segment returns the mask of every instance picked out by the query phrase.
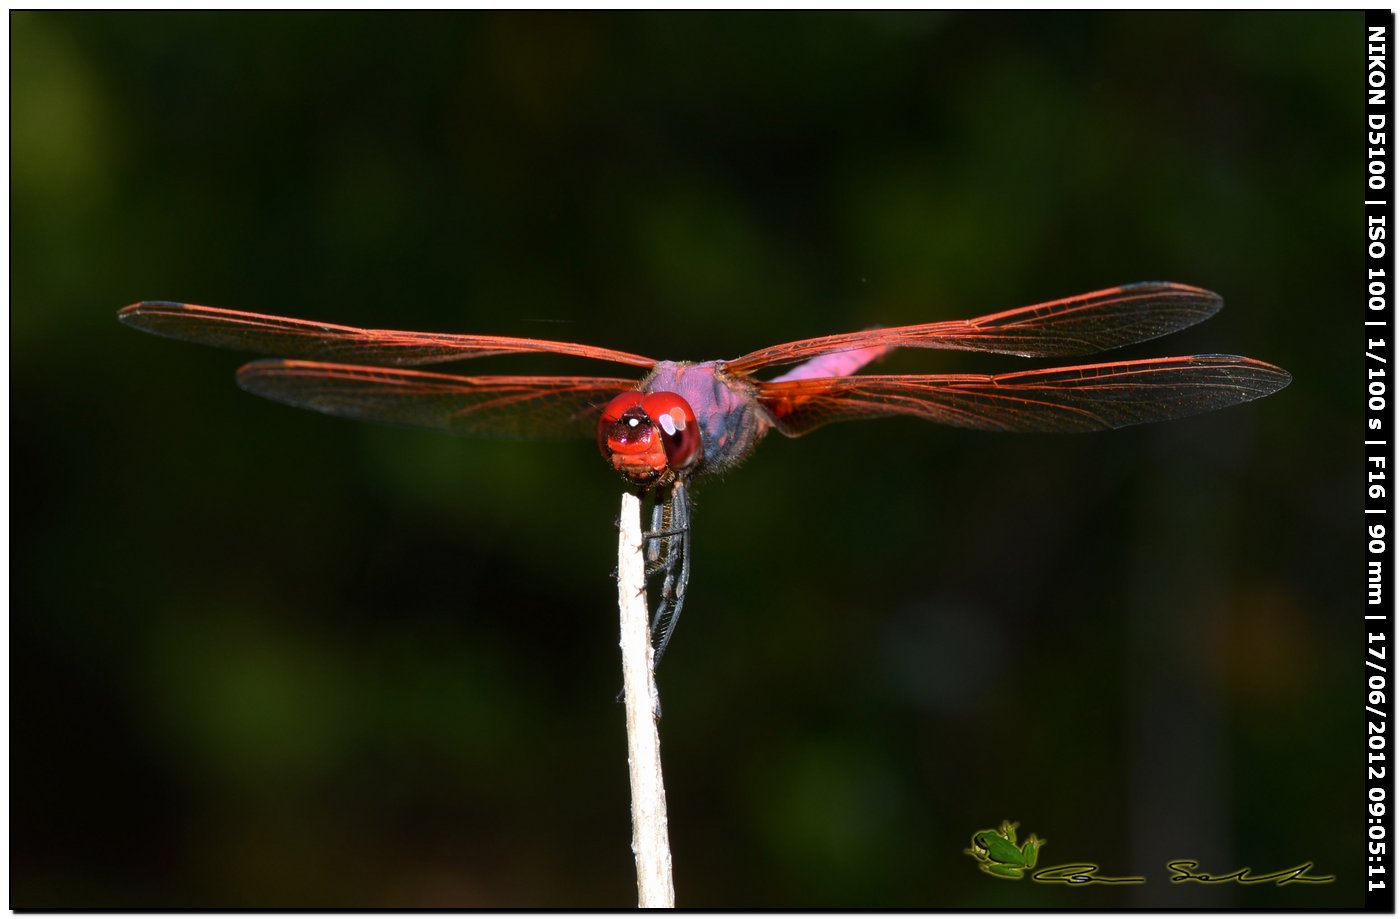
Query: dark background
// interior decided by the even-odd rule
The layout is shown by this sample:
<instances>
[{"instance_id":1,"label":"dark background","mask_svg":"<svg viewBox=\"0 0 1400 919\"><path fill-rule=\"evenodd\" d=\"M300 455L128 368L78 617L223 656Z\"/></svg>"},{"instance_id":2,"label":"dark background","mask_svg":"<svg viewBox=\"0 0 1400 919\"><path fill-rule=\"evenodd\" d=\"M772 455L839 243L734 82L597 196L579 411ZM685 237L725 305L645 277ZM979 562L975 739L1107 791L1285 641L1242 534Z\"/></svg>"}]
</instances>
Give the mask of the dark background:
<instances>
[{"instance_id":1,"label":"dark background","mask_svg":"<svg viewBox=\"0 0 1400 919\"><path fill-rule=\"evenodd\" d=\"M659 679L678 902L686 906L1359 906L1362 886L1359 290L1363 33L1360 13L394 15L12 13L11 905L16 907L627 906L635 901L613 581L618 482L587 442L499 443L356 424L264 403L233 386L239 355L135 335L114 320L126 302L171 299L375 327L564 338L678 360L728 357L781 341L866 327L965 317L1126 282L1173 279L1220 291L1228 306L1211 322L1121 356L1231 352L1277 362L1297 378L1281 395L1207 417L1096 436L997 436L898 420L828 427L799 442L773 436L743 470L698 489L692 595ZM962 851L972 834L1008 818L1049 841L1041 864L1089 861L1148 885L1071 889L987 878ZM1217 873L1314 863L1333 885L1187 887L1168 883L1165 861L1190 856ZM1017 359L911 351L883 364L890 372L1014 369ZM612 366L530 356L478 360L474 373L615 372Z\"/></svg>"}]
</instances>

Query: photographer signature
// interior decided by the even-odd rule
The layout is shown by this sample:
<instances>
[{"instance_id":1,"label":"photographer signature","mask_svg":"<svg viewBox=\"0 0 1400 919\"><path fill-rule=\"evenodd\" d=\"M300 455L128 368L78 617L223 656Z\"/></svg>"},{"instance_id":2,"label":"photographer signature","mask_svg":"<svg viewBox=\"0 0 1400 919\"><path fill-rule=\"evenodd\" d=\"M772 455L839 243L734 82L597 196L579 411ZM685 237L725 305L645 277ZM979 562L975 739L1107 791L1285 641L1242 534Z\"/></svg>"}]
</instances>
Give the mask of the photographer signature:
<instances>
[{"instance_id":1,"label":"photographer signature","mask_svg":"<svg viewBox=\"0 0 1400 919\"><path fill-rule=\"evenodd\" d=\"M1242 884L1256 884L1272 882L1278 887L1293 883L1332 883L1336 876L1309 876L1306 872L1314 867L1311 861L1268 874L1257 875L1251 873L1252 869L1246 867L1224 875L1211 875L1207 873L1195 873L1191 870L1201 867L1198 861L1187 859L1168 861L1167 866L1173 873L1170 879L1173 883L1192 883L1215 884L1232 882Z\"/></svg>"}]
</instances>

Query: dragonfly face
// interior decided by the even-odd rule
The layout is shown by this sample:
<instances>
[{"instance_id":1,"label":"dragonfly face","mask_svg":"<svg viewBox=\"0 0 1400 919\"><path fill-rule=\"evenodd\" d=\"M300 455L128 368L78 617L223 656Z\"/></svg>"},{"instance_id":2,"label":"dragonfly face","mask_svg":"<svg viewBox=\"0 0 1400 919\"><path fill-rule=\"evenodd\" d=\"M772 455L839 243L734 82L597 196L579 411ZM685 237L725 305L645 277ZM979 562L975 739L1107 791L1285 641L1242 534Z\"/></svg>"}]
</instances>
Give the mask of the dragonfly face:
<instances>
[{"instance_id":1,"label":"dragonfly face","mask_svg":"<svg viewBox=\"0 0 1400 919\"><path fill-rule=\"evenodd\" d=\"M703 458L703 449L700 428L692 407L674 392L636 392L618 394L603 410L598 427L599 450L618 472L634 484L648 488L665 485L690 472Z\"/></svg>"},{"instance_id":2,"label":"dragonfly face","mask_svg":"<svg viewBox=\"0 0 1400 919\"><path fill-rule=\"evenodd\" d=\"M614 397L605 407L598 423L599 450L623 476L638 486L653 488L731 468L746 459L775 422L773 416L760 400L757 384L726 372L723 362L713 361L700 363L659 361L637 390Z\"/></svg>"}]
</instances>

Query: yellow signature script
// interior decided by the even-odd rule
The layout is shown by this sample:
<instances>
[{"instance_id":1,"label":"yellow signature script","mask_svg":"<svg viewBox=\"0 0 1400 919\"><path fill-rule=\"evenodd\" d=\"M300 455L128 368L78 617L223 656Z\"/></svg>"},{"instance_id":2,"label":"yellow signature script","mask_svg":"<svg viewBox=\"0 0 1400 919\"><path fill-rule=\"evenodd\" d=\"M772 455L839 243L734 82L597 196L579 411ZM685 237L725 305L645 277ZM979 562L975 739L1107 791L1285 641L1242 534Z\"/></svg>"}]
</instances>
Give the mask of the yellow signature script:
<instances>
[{"instance_id":1,"label":"yellow signature script","mask_svg":"<svg viewBox=\"0 0 1400 919\"><path fill-rule=\"evenodd\" d=\"M1314 876L1307 873L1315 864L1308 862L1266 874L1256 874L1248 867L1238 869L1227 874L1214 875L1200 871L1200 862L1190 859L1180 859L1166 863L1173 884L1189 883L1212 884L1235 883L1248 885L1273 883L1276 887L1296 883L1332 883L1336 876ZM1055 883L1076 886L1086 886L1096 884L1145 884L1147 879L1139 876L1115 877L1098 875L1099 866L1092 863L1072 863L1042 868L1029 875L1035 882L1048 884Z\"/></svg>"},{"instance_id":2,"label":"yellow signature script","mask_svg":"<svg viewBox=\"0 0 1400 919\"><path fill-rule=\"evenodd\" d=\"M1277 887L1293 883L1332 883L1336 876L1310 876L1306 872L1314 867L1313 862L1307 862L1267 874L1252 874L1252 869L1247 867L1222 875L1214 875L1194 870L1201 868L1197 860L1183 859L1168 862L1167 866L1173 873L1170 879L1173 883L1196 883L1209 884L1230 883L1249 884L1274 883Z\"/></svg>"}]
</instances>

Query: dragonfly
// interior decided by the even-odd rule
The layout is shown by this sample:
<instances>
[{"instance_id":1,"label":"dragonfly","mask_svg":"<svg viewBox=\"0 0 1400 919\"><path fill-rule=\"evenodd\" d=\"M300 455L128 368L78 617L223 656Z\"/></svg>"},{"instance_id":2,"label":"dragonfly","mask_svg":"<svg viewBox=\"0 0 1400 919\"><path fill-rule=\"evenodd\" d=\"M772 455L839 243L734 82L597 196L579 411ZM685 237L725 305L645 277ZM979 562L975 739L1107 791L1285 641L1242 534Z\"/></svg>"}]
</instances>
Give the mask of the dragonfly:
<instances>
[{"instance_id":1,"label":"dragonfly","mask_svg":"<svg viewBox=\"0 0 1400 919\"><path fill-rule=\"evenodd\" d=\"M1237 355L1205 354L1071 365L994 374L860 374L860 369L898 348L944 349L1046 359L1084 356L1157 338L1197 324L1218 312L1224 302L1216 293L1180 283L1149 282L1125 285L982 316L824 336L764 348L730 360L668 361L586 344L504 336L376 330L167 301L138 302L119 311L122 323L160 336L265 355L236 371L242 389L280 403L351 419L428 428L461 435L501 438L592 437L611 468L651 498L647 553L649 576L662 578L651 630L658 662L673 635L691 577L691 483L742 464L771 430L795 438L837 421L909 416L959 428L1004 432L1088 432L1173 420L1258 399L1288 386L1292 376L1275 365ZM588 376L455 375L405 368L523 352L569 355L632 368L633 377ZM766 380L756 376L790 367Z\"/></svg>"}]
</instances>

